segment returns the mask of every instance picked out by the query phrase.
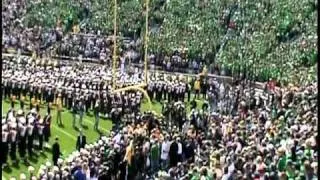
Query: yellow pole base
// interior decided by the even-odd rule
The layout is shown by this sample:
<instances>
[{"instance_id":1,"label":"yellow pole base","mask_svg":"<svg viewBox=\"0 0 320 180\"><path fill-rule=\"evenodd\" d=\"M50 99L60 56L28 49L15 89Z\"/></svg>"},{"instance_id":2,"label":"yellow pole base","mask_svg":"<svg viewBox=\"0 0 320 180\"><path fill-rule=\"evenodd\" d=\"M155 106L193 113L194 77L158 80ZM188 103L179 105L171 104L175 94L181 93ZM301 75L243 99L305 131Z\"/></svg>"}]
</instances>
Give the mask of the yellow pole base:
<instances>
[{"instance_id":1,"label":"yellow pole base","mask_svg":"<svg viewBox=\"0 0 320 180\"><path fill-rule=\"evenodd\" d=\"M132 90L136 90L142 92L147 99L149 107L149 111L150 109L151 111L152 103L149 96L148 97L148 93L142 88L145 87L145 84L139 84L141 85L130 86L114 90L111 92L116 93L126 91Z\"/></svg>"}]
</instances>

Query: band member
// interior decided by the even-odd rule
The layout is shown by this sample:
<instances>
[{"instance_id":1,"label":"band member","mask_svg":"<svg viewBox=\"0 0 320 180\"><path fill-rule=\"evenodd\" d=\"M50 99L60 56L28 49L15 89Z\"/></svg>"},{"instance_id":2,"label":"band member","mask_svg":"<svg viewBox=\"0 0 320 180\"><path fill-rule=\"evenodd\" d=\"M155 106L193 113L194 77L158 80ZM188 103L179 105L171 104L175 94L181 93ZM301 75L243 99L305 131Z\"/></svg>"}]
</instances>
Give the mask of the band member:
<instances>
[{"instance_id":1,"label":"band member","mask_svg":"<svg viewBox=\"0 0 320 180\"><path fill-rule=\"evenodd\" d=\"M107 102L106 93L102 93L101 91L102 95L99 97L101 97L100 100L101 104L100 102L100 112L104 114L104 116L106 112L106 108Z\"/></svg>"},{"instance_id":2,"label":"band member","mask_svg":"<svg viewBox=\"0 0 320 180\"><path fill-rule=\"evenodd\" d=\"M50 87L47 85L48 86L44 86L42 90L43 91L42 94L43 95L42 99L47 103L48 103L48 92Z\"/></svg>"},{"instance_id":3,"label":"band member","mask_svg":"<svg viewBox=\"0 0 320 180\"><path fill-rule=\"evenodd\" d=\"M7 118L7 120L11 118L12 116L13 118L15 113L14 106L14 102L11 102L11 108L8 110L6 118Z\"/></svg>"},{"instance_id":4,"label":"band member","mask_svg":"<svg viewBox=\"0 0 320 180\"><path fill-rule=\"evenodd\" d=\"M57 100L56 105L57 103L57 124L61 126L63 125L62 120L62 114L61 116L62 112L62 104L61 100L62 102L61 98L61 94L59 94Z\"/></svg>"},{"instance_id":5,"label":"band member","mask_svg":"<svg viewBox=\"0 0 320 180\"><path fill-rule=\"evenodd\" d=\"M2 91L2 98L5 99L6 97L6 92L7 80L6 79L2 79L1 87Z\"/></svg>"},{"instance_id":6,"label":"band member","mask_svg":"<svg viewBox=\"0 0 320 180\"><path fill-rule=\"evenodd\" d=\"M51 119L50 108L49 106L46 116L44 118L44 127L43 132L44 136L45 146L47 148L49 148L49 139L51 135Z\"/></svg>"},{"instance_id":7,"label":"band member","mask_svg":"<svg viewBox=\"0 0 320 180\"><path fill-rule=\"evenodd\" d=\"M76 128L76 120L77 108L78 110L76 99L74 99L72 106L72 113L73 117L72 124L73 128Z\"/></svg>"},{"instance_id":8,"label":"band member","mask_svg":"<svg viewBox=\"0 0 320 180\"><path fill-rule=\"evenodd\" d=\"M186 91L186 87L185 83L182 83L181 88L182 86L182 101L184 102Z\"/></svg>"},{"instance_id":9,"label":"band member","mask_svg":"<svg viewBox=\"0 0 320 180\"><path fill-rule=\"evenodd\" d=\"M178 84L178 81L175 81L175 85L174 96L174 100L175 102L179 101L179 98L180 88Z\"/></svg>"},{"instance_id":10,"label":"band member","mask_svg":"<svg viewBox=\"0 0 320 180\"><path fill-rule=\"evenodd\" d=\"M12 82L12 88L13 92L12 90L12 95L16 97L18 96L18 84L16 83L19 83L15 80L17 79L13 79Z\"/></svg>"},{"instance_id":11,"label":"band member","mask_svg":"<svg viewBox=\"0 0 320 180\"><path fill-rule=\"evenodd\" d=\"M31 98L30 109L32 109L36 107L36 100L33 96L33 98Z\"/></svg>"},{"instance_id":12,"label":"band member","mask_svg":"<svg viewBox=\"0 0 320 180\"><path fill-rule=\"evenodd\" d=\"M167 84L167 88L168 94L167 92L168 96L168 101L169 103L172 99L173 95L173 88L171 82L168 82Z\"/></svg>"},{"instance_id":13,"label":"band member","mask_svg":"<svg viewBox=\"0 0 320 180\"><path fill-rule=\"evenodd\" d=\"M37 87L37 94L36 98L39 102L40 101L41 104L42 94L42 89L39 85L39 87Z\"/></svg>"},{"instance_id":14,"label":"band member","mask_svg":"<svg viewBox=\"0 0 320 180\"><path fill-rule=\"evenodd\" d=\"M206 96L208 87L207 80L204 78L203 78L200 84L201 84L201 92L203 96L203 99L206 99Z\"/></svg>"},{"instance_id":15,"label":"band member","mask_svg":"<svg viewBox=\"0 0 320 180\"><path fill-rule=\"evenodd\" d=\"M50 86L47 90L47 103L52 103L54 99L54 95L53 90Z\"/></svg>"},{"instance_id":16,"label":"band member","mask_svg":"<svg viewBox=\"0 0 320 180\"><path fill-rule=\"evenodd\" d=\"M85 108L85 106L83 101L83 97L82 96L78 104L79 108L78 107L79 117L79 123L82 128L83 124L82 121L83 123L83 119Z\"/></svg>"},{"instance_id":17,"label":"band member","mask_svg":"<svg viewBox=\"0 0 320 180\"><path fill-rule=\"evenodd\" d=\"M167 98L168 87L168 83L164 83L163 86L163 100L166 100Z\"/></svg>"},{"instance_id":18,"label":"band member","mask_svg":"<svg viewBox=\"0 0 320 180\"><path fill-rule=\"evenodd\" d=\"M109 117L111 110L111 99L109 94L106 94L106 97L104 102L106 107L106 112Z\"/></svg>"},{"instance_id":19,"label":"band member","mask_svg":"<svg viewBox=\"0 0 320 180\"><path fill-rule=\"evenodd\" d=\"M178 102L179 101L183 101L182 96L183 90L181 84L182 83L178 84L177 85L177 94L176 94Z\"/></svg>"},{"instance_id":20,"label":"band member","mask_svg":"<svg viewBox=\"0 0 320 180\"><path fill-rule=\"evenodd\" d=\"M160 95L159 93L159 101L161 101L163 97L164 91L164 83L162 79L160 82L160 84L159 89L160 87L159 91Z\"/></svg>"},{"instance_id":21,"label":"band member","mask_svg":"<svg viewBox=\"0 0 320 180\"><path fill-rule=\"evenodd\" d=\"M3 85L4 95L4 99L8 98L9 97L11 96L9 95L10 93L9 85L10 81L9 82L6 80L4 80Z\"/></svg>"},{"instance_id":22,"label":"band member","mask_svg":"<svg viewBox=\"0 0 320 180\"><path fill-rule=\"evenodd\" d=\"M200 78L196 78L198 79L194 82L194 86L195 96L198 100L200 97Z\"/></svg>"},{"instance_id":23,"label":"band member","mask_svg":"<svg viewBox=\"0 0 320 180\"><path fill-rule=\"evenodd\" d=\"M72 99L73 92L71 87L69 87L67 91L67 104L68 106L67 107L69 111L72 107L73 99L72 101L73 97Z\"/></svg>"},{"instance_id":24,"label":"band member","mask_svg":"<svg viewBox=\"0 0 320 180\"><path fill-rule=\"evenodd\" d=\"M8 137L9 135L8 131L8 127L6 124L2 126L3 130L2 128L2 136L1 157L0 155L1 160L1 164L5 166L6 166L7 162L9 147Z\"/></svg>"},{"instance_id":25,"label":"band member","mask_svg":"<svg viewBox=\"0 0 320 180\"><path fill-rule=\"evenodd\" d=\"M44 136L43 131L45 124L44 126L44 121L41 117L41 120L40 118L37 125L38 127L38 131L39 149L42 153L43 148L43 144Z\"/></svg>"},{"instance_id":26,"label":"band member","mask_svg":"<svg viewBox=\"0 0 320 180\"><path fill-rule=\"evenodd\" d=\"M150 81L147 88L147 91L151 101L153 100L153 93L154 83L151 81Z\"/></svg>"},{"instance_id":27,"label":"band member","mask_svg":"<svg viewBox=\"0 0 320 180\"><path fill-rule=\"evenodd\" d=\"M27 95L27 83L25 80L22 85L22 89L21 92L24 97L28 96Z\"/></svg>"},{"instance_id":28,"label":"band member","mask_svg":"<svg viewBox=\"0 0 320 180\"><path fill-rule=\"evenodd\" d=\"M14 95L12 95L11 100L11 107L14 108L14 105L16 101L16 96Z\"/></svg>"},{"instance_id":29,"label":"band member","mask_svg":"<svg viewBox=\"0 0 320 180\"><path fill-rule=\"evenodd\" d=\"M36 112L40 115L40 107L41 101L39 100L37 100L35 107L36 108Z\"/></svg>"},{"instance_id":30,"label":"band member","mask_svg":"<svg viewBox=\"0 0 320 180\"><path fill-rule=\"evenodd\" d=\"M25 97L24 94L21 94L20 99L20 107L23 111L24 107L25 101Z\"/></svg>"},{"instance_id":31,"label":"band member","mask_svg":"<svg viewBox=\"0 0 320 180\"><path fill-rule=\"evenodd\" d=\"M186 89L188 98L188 102L190 102L191 94L191 88L192 90L191 85L188 81L188 83L186 83Z\"/></svg>"},{"instance_id":32,"label":"band member","mask_svg":"<svg viewBox=\"0 0 320 180\"><path fill-rule=\"evenodd\" d=\"M156 97L157 101L161 102L159 101L161 101L161 96L162 96L161 92L162 88L161 86L162 86L160 82L157 82L156 89Z\"/></svg>"},{"instance_id":33,"label":"band member","mask_svg":"<svg viewBox=\"0 0 320 180\"><path fill-rule=\"evenodd\" d=\"M98 132L99 126L99 110L100 104L99 106L100 101L98 100L96 101L95 102L94 113L95 119L94 130L97 130Z\"/></svg>"},{"instance_id":34,"label":"band member","mask_svg":"<svg viewBox=\"0 0 320 180\"><path fill-rule=\"evenodd\" d=\"M8 89L6 90L8 90L8 94L7 94L9 99L10 97L11 99L11 97L13 93L13 83L10 81L9 80L7 87L8 85Z\"/></svg>"},{"instance_id":35,"label":"band member","mask_svg":"<svg viewBox=\"0 0 320 180\"><path fill-rule=\"evenodd\" d=\"M63 103L64 107L65 107L69 110L71 109L68 109L68 88L62 88L64 89L62 90L61 94L63 98ZM57 98L60 93L61 92L57 92L55 98ZM69 87L66 85L68 85L66 81L64 84L66 86L64 87Z\"/></svg>"},{"instance_id":36,"label":"band member","mask_svg":"<svg viewBox=\"0 0 320 180\"><path fill-rule=\"evenodd\" d=\"M91 94L92 92L92 109L94 109L96 104L96 101L101 98L98 97L99 95L96 91L92 90Z\"/></svg>"},{"instance_id":37,"label":"band member","mask_svg":"<svg viewBox=\"0 0 320 180\"><path fill-rule=\"evenodd\" d=\"M27 132L28 133L27 136L27 141L28 141L27 145L28 153L29 157L32 157L33 155L33 151L34 135L34 124L33 126L34 121L34 117L30 117L28 121Z\"/></svg>"},{"instance_id":38,"label":"band member","mask_svg":"<svg viewBox=\"0 0 320 180\"><path fill-rule=\"evenodd\" d=\"M168 119L169 121L170 116L169 118L171 108L168 102L166 101L162 103L162 113L167 121Z\"/></svg>"},{"instance_id":39,"label":"band member","mask_svg":"<svg viewBox=\"0 0 320 180\"><path fill-rule=\"evenodd\" d=\"M114 125L115 129L118 129L120 121L120 108L113 108L111 111L111 119Z\"/></svg>"},{"instance_id":40,"label":"band member","mask_svg":"<svg viewBox=\"0 0 320 180\"><path fill-rule=\"evenodd\" d=\"M88 114L90 107L91 101L91 97L87 90L86 91L84 95L85 107L87 115Z\"/></svg>"},{"instance_id":41,"label":"band member","mask_svg":"<svg viewBox=\"0 0 320 180\"><path fill-rule=\"evenodd\" d=\"M26 134L27 130L27 128L21 121L18 126L19 128L19 141L18 146L19 150L19 154L22 159L26 160L25 158L26 152L26 148L27 138Z\"/></svg>"},{"instance_id":42,"label":"band member","mask_svg":"<svg viewBox=\"0 0 320 180\"><path fill-rule=\"evenodd\" d=\"M16 158L16 153L17 133L16 128L17 130L17 125L16 123L12 123L11 125L10 136L10 157L13 162L16 163L17 159Z\"/></svg>"},{"instance_id":43,"label":"band member","mask_svg":"<svg viewBox=\"0 0 320 180\"><path fill-rule=\"evenodd\" d=\"M30 109L32 109L32 100L34 97L34 88L32 83L31 85L29 87L29 91L30 103L31 101L30 105ZM33 82L29 82L31 83Z\"/></svg>"}]
</instances>

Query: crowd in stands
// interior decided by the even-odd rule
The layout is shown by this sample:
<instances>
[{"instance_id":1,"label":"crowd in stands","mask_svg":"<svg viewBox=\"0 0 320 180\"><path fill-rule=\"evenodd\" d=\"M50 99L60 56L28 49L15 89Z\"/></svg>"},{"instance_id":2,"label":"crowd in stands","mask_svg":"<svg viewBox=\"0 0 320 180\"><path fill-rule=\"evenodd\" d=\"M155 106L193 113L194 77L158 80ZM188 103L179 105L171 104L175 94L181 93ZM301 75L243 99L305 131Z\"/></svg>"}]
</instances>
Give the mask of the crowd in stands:
<instances>
[{"instance_id":1,"label":"crowd in stands","mask_svg":"<svg viewBox=\"0 0 320 180\"><path fill-rule=\"evenodd\" d=\"M11 52L23 54L30 54L36 51L39 54L51 46L57 41L61 40L63 33L61 28L57 27L58 28L46 29L41 26L26 27L24 23L25 19L26 19L25 15L27 14L27 6L29 6L28 2L23 0L24 1L8 1L4 2L2 17L4 21L2 27L3 27L2 42L2 52Z\"/></svg>"},{"instance_id":2,"label":"crowd in stands","mask_svg":"<svg viewBox=\"0 0 320 180\"><path fill-rule=\"evenodd\" d=\"M267 2L247 2L243 3L227 2L217 2L213 4L209 2L181 2L179 7L175 7L179 0L150 3L150 22L150 38L149 55L155 59L150 58L150 64L161 66L164 70L185 72L187 67L194 72L200 71L204 65L218 65L220 70L225 68L230 76L231 72L239 67L248 66L254 62L261 65L256 73L260 81L269 80L263 74L268 73L279 81L286 84L290 81L313 81L315 76L308 78L302 79L294 75L305 76L306 68L313 67L316 61L316 42L315 23L316 19L315 12L317 6L316 2L303 1L299 7L299 0L293 2L284 0L279 4L274 4ZM31 53L36 50L41 56L44 50L50 49L52 55L69 55L73 57L83 57L109 60L113 50L106 37L113 34L112 21L112 8L106 1L96 0L92 2L82 2L71 4L63 2L56 3L52 2L32 2L28 4L23 1L4 2L3 15L5 20L3 38L3 50L7 51L9 47L20 47L20 51ZM128 42L118 44L131 44L129 50L133 59L141 61L143 56L142 45L143 37L141 36L143 16L138 13L142 10L140 2L123 1L119 4L120 8L119 15L122 19L119 23L118 34L127 37ZM127 47L121 46L118 54L125 59ZM91 38L86 35L71 35L72 29L79 29L75 32L88 34ZM105 9L101 9L102 5L108 9L106 14ZM78 28L65 28L74 25ZM175 18L178 14L182 18ZM195 19L191 23L188 19ZM198 25L196 22L205 22ZM177 54L176 49L181 49ZM206 31L200 29L211 29ZM124 33L129 30L131 33ZM36 14L41 11L41 15ZM262 24L261 19L265 19Z\"/></svg>"},{"instance_id":3,"label":"crowd in stands","mask_svg":"<svg viewBox=\"0 0 320 180\"><path fill-rule=\"evenodd\" d=\"M89 35L64 32L61 26L61 22L56 24L56 27L47 28L35 25L35 26L29 28L25 26L24 15L28 13L26 9L27 6L25 2L15 1L4 5L4 11L3 16L5 20L3 38L3 52L9 52L16 51L13 53L31 54L35 52L40 56L64 56L82 58L96 59L110 65L113 53L113 46L112 37L106 35L88 34ZM174 54L163 57L155 53L150 53L149 56L150 64L156 65L160 67L164 70L186 72L185 68L192 69L197 73L202 70L204 63L202 60L190 60L190 61L183 57L180 52L176 51ZM120 45L118 49L122 61L131 61L134 63L141 63L143 58L141 54L141 39L139 38L136 40L130 38L120 39ZM81 32L89 32L89 30L81 28Z\"/></svg>"},{"instance_id":4,"label":"crowd in stands","mask_svg":"<svg viewBox=\"0 0 320 180\"><path fill-rule=\"evenodd\" d=\"M249 1L242 3L218 1L185 1L175 0L158 2L151 5L151 24L158 34L151 34L148 64L159 66L165 71L199 73L209 64L209 72L219 73L226 70L254 71L253 76L267 73L263 80L273 78L290 85L279 87L267 88L259 92L243 79L239 83L227 84L211 79L194 78L190 83L187 77L179 78L168 75L157 75L150 73L146 89L151 100L164 103L161 115L151 112L141 113L139 109L143 98L142 94L134 92L112 95L112 72L110 68L113 56L113 42L109 25L112 21L111 11L107 1L97 0L85 2L81 1L68 4L64 1L13 1L3 1L2 13L3 21L2 50L6 53L31 54L35 53L46 61L42 64L37 63L38 59L21 57L5 58L3 64L2 92L5 99L16 97L20 102L20 108L24 110L24 97L30 96L30 112L22 112L12 107L3 120L2 145L6 147L0 161L5 164L8 156L15 162L17 149L21 157L32 156L33 138L48 142L48 119L39 117L39 107L34 99L46 101L48 105L48 115L50 115L50 105L56 99L74 113L83 113L84 109L92 109L96 114L95 130L99 129L99 113L109 116L115 126L108 136L102 136L97 142L87 145L64 159L55 157L53 163L48 162L37 170L30 166L28 174L21 174L20 179L62 179L175 179L207 180L212 179L284 179L292 180L317 179L318 169L317 94L314 68L316 53L315 15L317 3L304 0L283 0L278 3ZM118 49L118 65L116 85L122 87L142 83L144 75L141 69L127 70L131 63L143 64L143 49L141 19L145 17L138 13L139 3L134 1L124 1L119 4L120 14L124 20L120 22L119 29L129 31L125 35L134 33L135 38L119 38ZM67 56L78 59L96 59L105 65L65 63L50 64L50 56ZM71 22L76 15L66 10L81 6L87 16L77 22ZM206 101L200 109L197 104L200 94ZM72 34L66 26L74 26ZM62 117L58 115L57 123L62 123ZM42 151L42 143L36 146ZM187 112L187 106L190 102L191 108ZM53 9L52 3L58 7ZM187 52L182 50L185 45ZM105 10L104 5L110 10Z\"/></svg>"}]
</instances>

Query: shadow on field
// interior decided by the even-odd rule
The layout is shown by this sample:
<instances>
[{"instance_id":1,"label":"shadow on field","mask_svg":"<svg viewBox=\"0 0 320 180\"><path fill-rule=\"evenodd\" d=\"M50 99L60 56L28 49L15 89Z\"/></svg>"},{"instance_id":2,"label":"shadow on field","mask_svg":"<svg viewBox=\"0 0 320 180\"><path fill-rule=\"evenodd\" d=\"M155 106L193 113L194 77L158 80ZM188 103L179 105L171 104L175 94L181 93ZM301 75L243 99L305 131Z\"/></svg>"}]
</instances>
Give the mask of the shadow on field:
<instances>
[{"instance_id":1,"label":"shadow on field","mask_svg":"<svg viewBox=\"0 0 320 180\"><path fill-rule=\"evenodd\" d=\"M19 163L13 163L12 166L13 168L17 169L21 168L20 167Z\"/></svg>"},{"instance_id":2,"label":"shadow on field","mask_svg":"<svg viewBox=\"0 0 320 180\"><path fill-rule=\"evenodd\" d=\"M30 157L29 160L33 163L37 163L38 162L38 158L34 156L32 157Z\"/></svg>"},{"instance_id":3,"label":"shadow on field","mask_svg":"<svg viewBox=\"0 0 320 180\"><path fill-rule=\"evenodd\" d=\"M89 113L87 113L86 116L93 117L93 114Z\"/></svg>"},{"instance_id":4,"label":"shadow on field","mask_svg":"<svg viewBox=\"0 0 320 180\"><path fill-rule=\"evenodd\" d=\"M11 173L12 171L12 169L8 166L7 166L3 168L3 171L7 173Z\"/></svg>"},{"instance_id":5,"label":"shadow on field","mask_svg":"<svg viewBox=\"0 0 320 180\"><path fill-rule=\"evenodd\" d=\"M82 128L86 130L88 129L88 126L87 125L83 125Z\"/></svg>"}]
</instances>

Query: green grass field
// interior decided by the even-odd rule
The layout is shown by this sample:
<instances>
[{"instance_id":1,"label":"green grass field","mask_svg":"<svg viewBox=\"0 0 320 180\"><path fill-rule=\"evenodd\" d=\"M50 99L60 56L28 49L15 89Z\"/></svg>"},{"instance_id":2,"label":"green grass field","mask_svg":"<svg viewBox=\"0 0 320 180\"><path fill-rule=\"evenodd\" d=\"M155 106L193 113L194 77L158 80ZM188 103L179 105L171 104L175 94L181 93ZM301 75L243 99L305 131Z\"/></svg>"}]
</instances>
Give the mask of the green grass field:
<instances>
[{"instance_id":1,"label":"green grass field","mask_svg":"<svg viewBox=\"0 0 320 180\"><path fill-rule=\"evenodd\" d=\"M63 154L63 158L67 157L70 153L76 150L76 139L79 133L79 132L72 127L72 114L67 110L64 111L62 115L64 127L59 127L56 122L56 111L52 109L51 114L52 114L51 135L50 144L52 144L55 136L59 136L60 147ZM21 161L17 165L13 165L9 156L8 160L9 166L6 168L2 169L2 179L8 179L13 176L19 179L20 173L24 173L28 176L28 170L27 172L28 165ZM83 131L87 138L87 142L90 143L95 142L99 137L99 133L93 130L94 121L94 117L89 115L85 115L83 122L84 126ZM40 165L48 161L52 162L51 150L47 150L42 153L38 153L35 159L28 159L29 163L35 168L35 172L38 172ZM107 134L112 127L111 121L106 119L100 119L100 129L103 134ZM161 113L161 109L162 105L158 102L152 102L152 110L157 113ZM10 107L9 101L2 101L2 114L6 113ZM149 106L148 103L144 102L141 107L141 111L149 110ZM42 118L46 113L46 107L44 104L41 108L41 112ZM203 102L202 100L197 100L198 107L202 106ZM20 106L17 102L14 108L18 109ZM25 106L26 110L28 111L29 104L27 103ZM188 103L187 107L187 111L190 112L190 106ZM18 160L20 155L17 152Z\"/></svg>"}]
</instances>

